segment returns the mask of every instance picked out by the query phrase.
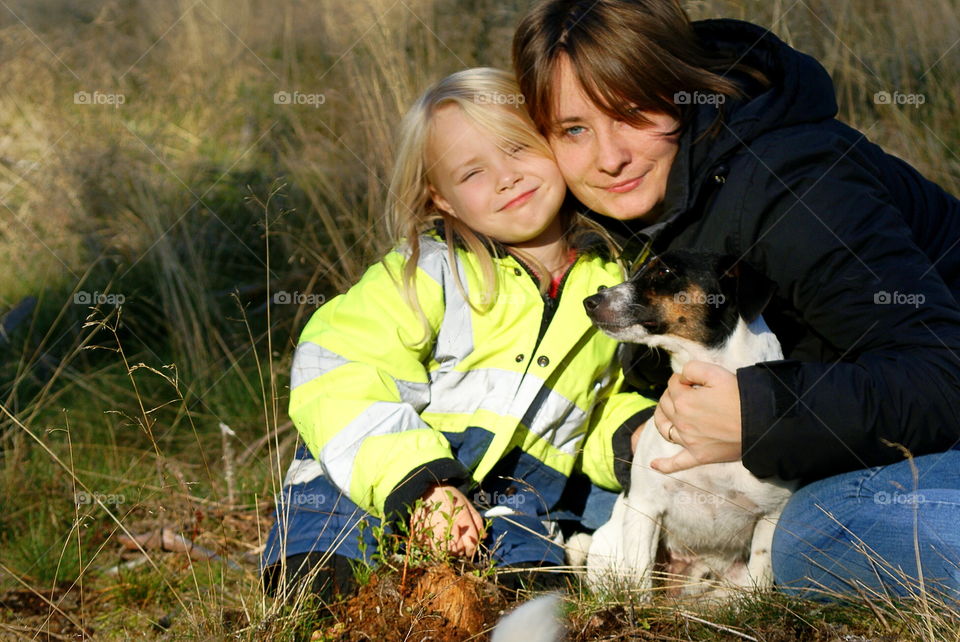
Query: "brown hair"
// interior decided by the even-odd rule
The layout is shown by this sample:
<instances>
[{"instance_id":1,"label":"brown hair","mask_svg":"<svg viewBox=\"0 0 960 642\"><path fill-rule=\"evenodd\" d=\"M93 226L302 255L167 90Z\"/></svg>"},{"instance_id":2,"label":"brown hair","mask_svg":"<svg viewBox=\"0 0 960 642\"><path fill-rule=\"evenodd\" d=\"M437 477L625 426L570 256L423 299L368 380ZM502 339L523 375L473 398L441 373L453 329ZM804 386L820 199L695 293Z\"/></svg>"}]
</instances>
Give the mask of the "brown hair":
<instances>
[{"instance_id":1,"label":"brown hair","mask_svg":"<svg viewBox=\"0 0 960 642\"><path fill-rule=\"evenodd\" d=\"M554 72L562 55L567 58L588 98L608 116L640 127L651 123L639 111L669 114L679 122L681 128L687 124L692 110L678 103L677 94L699 92L718 94L735 98L744 95L736 83L722 74L736 69L767 85L762 73L740 63L732 56L704 49L678 0L541 0L520 22L513 40L513 64L529 112L541 133L550 134L555 101ZM718 131L722 116L722 103L718 118L709 132Z\"/></svg>"}]
</instances>

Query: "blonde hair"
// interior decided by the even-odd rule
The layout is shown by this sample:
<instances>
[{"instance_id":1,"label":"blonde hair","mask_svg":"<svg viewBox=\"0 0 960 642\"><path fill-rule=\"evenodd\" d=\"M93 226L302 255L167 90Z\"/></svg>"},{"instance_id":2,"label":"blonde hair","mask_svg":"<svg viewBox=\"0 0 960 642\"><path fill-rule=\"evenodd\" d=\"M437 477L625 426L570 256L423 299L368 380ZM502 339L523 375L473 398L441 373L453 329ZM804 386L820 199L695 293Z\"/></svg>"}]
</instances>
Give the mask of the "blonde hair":
<instances>
[{"instance_id":1,"label":"blonde hair","mask_svg":"<svg viewBox=\"0 0 960 642\"><path fill-rule=\"evenodd\" d=\"M455 266L455 247L458 242L478 257L484 289L477 304L470 300L460 279L458 270L454 269L456 285L472 308L478 311L488 309L497 299L497 281L493 261L497 248L495 241L475 232L461 221L436 206L430 192L428 153L433 116L442 106L457 105L468 119L497 139L505 152L522 145L553 160L553 155L546 141L538 132L523 105L524 100L514 76L509 72L492 68L473 68L451 74L428 89L412 106L401 121L397 155L389 189L387 219L391 240L396 244L404 240L410 249L402 274L403 287L408 300L428 328L426 319L417 299L414 282L420 253L420 235L442 222L450 263ZM599 226L565 208L558 213L564 223L564 242L571 246L571 233L584 227L598 232ZM545 292L550 282L549 272L532 257L515 248L511 250L540 275L540 291ZM604 233L604 240L612 243Z\"/></svg>"}]
</instances>

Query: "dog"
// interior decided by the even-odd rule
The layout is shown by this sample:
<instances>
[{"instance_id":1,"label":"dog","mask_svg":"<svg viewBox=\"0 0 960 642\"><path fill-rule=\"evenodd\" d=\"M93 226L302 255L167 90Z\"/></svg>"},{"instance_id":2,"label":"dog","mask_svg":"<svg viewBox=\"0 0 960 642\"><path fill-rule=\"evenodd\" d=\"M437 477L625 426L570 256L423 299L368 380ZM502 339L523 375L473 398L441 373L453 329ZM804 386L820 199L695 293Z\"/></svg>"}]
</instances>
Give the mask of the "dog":
<instances>
[{"instance_id":1,"label":"dog","mask_svg":"<svg viewBox=\"0 0 960 642\"><path fill-rule=\"evenodd\" d=\"M642 596L649 596L656 566L681 586L672 590L682 595L710 594L720 598L739 588L765 589L772 586L771 545L777 520L794 487L785 481L756 479L739 461L704 465L667 475L650 468L651 460L675 455L684 448L661 437L651 416L643 428L632 463L629 492L618 497L610 520L595 532L587 550L582 536L567 545L568 557L573 561L586 550L587 582L593 588L611 588L611 582L643 591ZM611 338L664 349L670 356L672 371L679 372L687 362L694 359L718 364L732 371L759 362L783 359L780 344L760 315L774 293L769 281L746 265L718 255L678 250L653 258L625 283L603 290L583 301L592 322Z\"/></svg>"}]
</instances>

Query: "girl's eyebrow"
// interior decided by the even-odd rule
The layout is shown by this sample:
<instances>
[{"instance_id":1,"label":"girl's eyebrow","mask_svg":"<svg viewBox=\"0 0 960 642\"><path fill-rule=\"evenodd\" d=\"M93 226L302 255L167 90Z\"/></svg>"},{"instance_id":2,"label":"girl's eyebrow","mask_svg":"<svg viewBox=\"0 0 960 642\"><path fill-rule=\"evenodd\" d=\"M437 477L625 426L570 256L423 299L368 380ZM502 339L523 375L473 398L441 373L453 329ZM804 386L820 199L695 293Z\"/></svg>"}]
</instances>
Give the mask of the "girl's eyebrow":
<instances>
[{"instance_id":1,"label":"girl's eyebrow","mask_svg":"<svg viewBox=\"0 0 960 642\"><path fill-rule=\"evenodd\" d=\"M458 171L470 165L479 163L480 159L478 156L474 155L453 167L453 171Z\"/></svg>"}]
</instances>

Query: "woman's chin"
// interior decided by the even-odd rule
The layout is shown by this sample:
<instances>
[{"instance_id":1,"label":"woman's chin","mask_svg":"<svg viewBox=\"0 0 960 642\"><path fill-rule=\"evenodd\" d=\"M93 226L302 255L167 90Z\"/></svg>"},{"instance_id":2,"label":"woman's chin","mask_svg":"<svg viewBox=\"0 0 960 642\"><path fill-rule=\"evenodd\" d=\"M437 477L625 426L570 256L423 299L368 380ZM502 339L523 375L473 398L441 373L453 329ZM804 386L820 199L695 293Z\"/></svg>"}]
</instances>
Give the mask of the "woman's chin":
<instances>
[{"instance_id":1,"label":"woman's chin","mask_svg":"<svg viewBox=\"0 0 960 642\"><path fill-rule=\"evenodd\" d=\"M639 220L649 223L655 222L662 212L662 203L658 203L650 198L645 198L640 195L624 195L623 197L605 198L594 204L591 208L598 213L611 218L622 221L633 220Z\"/></svg>"}]
</instances>

